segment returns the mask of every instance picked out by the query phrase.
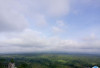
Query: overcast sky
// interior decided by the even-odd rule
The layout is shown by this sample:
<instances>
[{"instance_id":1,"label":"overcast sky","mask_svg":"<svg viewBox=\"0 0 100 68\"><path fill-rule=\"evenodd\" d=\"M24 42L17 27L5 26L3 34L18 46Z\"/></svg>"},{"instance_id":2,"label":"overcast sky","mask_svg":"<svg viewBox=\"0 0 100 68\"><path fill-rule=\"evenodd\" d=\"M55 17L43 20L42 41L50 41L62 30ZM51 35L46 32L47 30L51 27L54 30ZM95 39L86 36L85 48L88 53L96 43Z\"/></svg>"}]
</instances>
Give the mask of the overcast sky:
<instances>
[{"instance_id":1,"label":"overcast sky","mask_svg":"<svg viewBox=\"0 0 100 68\"><path fill-rule=\"evenodd\" d=\"M100 0L0 0L0 53L13 53L32 52L66 52L85 53L95 53L100 54Z\"/></svg>"}]
</instances>

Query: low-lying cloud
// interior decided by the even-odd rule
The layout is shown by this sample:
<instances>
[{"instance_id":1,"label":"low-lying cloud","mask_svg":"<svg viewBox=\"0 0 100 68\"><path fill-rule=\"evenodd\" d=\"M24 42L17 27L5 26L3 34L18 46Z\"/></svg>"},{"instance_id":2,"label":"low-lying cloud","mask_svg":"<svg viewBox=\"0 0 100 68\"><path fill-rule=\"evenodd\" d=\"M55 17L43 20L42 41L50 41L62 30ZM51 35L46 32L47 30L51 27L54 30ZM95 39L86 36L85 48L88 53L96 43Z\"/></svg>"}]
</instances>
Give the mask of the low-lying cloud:
<instances>
[{"instance_id":1,"label":"low-lying cloud","mask_svg":"<svg viewBox=\"0 0 100 68\"><path fill-rule=\"evenodd\" d=\"M5 34L4 36L6 36L6 37L7 38L1 41L0 42L0 50L1 54L3 52L9 51L7 52L46 52L50 51L63 52L81 52L85 53L83 52L88 53L99 53L100 51L100 42L99 38L98 40L89 39L88 41L83 41L85 40L80 39L80 43L79 41L71 40L66 40L56 37L47 37L45 36L40 32L35 31L28 29L24 31L19 33L16 35L16 32L14 36L15 37L9 38L7 37L9 35Z\"/></svg>"}]
</instances>

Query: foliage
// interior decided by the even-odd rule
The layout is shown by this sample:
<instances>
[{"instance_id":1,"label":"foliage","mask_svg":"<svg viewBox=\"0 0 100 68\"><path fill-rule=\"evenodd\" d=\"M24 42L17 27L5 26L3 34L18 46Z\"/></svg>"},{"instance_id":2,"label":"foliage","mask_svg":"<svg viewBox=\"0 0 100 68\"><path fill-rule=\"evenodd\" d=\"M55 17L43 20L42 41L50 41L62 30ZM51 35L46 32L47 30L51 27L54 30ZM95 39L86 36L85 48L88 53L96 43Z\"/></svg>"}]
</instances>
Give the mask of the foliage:
<instances>
[{"instance_id":1,"label":"foliage","mask_svg":"<svg viewBox=\"0 0 100 68\"><path fill-rule=\"evenodd\" d=\"M22 54L18 55L1 55L0 58L0 67L2 67L2 64L5 63L9 63L10 62L10 58L11 60L11 62L15 62L17 68L84 68L91 67L95 66L95 65L100 67L100 56L96 56L90 55L92 56L88 55L73 55L59 54L25 54L21 55ZM13 59L11 59L12 57Z\"/></svg>"}]
</instances>

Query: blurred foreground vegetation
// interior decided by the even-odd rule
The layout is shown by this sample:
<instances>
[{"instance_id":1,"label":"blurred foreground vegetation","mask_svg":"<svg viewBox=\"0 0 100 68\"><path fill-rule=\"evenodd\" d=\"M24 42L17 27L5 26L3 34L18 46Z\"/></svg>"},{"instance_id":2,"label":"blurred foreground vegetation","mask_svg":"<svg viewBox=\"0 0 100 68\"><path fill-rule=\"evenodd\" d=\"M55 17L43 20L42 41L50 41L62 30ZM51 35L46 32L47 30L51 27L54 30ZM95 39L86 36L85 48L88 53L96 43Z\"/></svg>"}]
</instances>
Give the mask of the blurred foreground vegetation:
<instances>
[{"instance_id":1,"label":"blurred foreground vegetation","mask_svg":"<svg viewBox=\"0 0 100 68\"><path fill-rule=\"evenodd\" d=\"M90 68L94 66L95 66L95 65L100 67L100 56L86 55L73 55L59 54L18 54L20 55L17 54L15 55L0 55L0 66L3 62L4 63L8 64L10 59L12 59L13 57L16 67L19 68L89 68L90 66ZM1 65L0 67L1 68Z\"/></svg>"}]
</instances>

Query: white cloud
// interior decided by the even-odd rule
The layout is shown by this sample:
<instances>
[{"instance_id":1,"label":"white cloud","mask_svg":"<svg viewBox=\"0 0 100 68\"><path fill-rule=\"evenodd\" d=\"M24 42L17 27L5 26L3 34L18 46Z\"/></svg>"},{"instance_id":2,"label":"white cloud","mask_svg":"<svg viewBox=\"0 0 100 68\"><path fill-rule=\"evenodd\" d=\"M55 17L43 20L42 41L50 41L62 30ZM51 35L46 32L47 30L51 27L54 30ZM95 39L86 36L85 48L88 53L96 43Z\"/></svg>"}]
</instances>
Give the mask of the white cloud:
<instances>
[{"instance_id":1,"label":"white cloud","mask_svg":"<svg viewBox=\"0 0 100 68\"><path fill-rule=\"evenodd\" d=\"M98 39L95 34L96 33L91 33L88 37L84 37L83 40L86 41L91 41L89 40L93 41Z\"/></svg>"},{"instance_id":2,"label":"white cloud","mask_svg":"<svg viewBox=\"0 0 100 68\"><path fill-rule=\"evenodd\" d=\"M25 29L29 27L30 23L37 24L38 26L42 26L47 25L47 21L46 17L48 16L51 17L49 16L53 17L56 16L60 17L69 13L69 0L47 0L49 1L45 0L41 0L43 1L39 0L38 1L36 0L27 0L29 1L25 0L26 1L19 0L21 1L17 0L18 1L12 0L8 1L4 0L2 1L0 1L0 31L20 31Z\"/></svg>"},{"instance_id":3,"label":"white cloud","mask_svg":"<svg viewBox=\"0 0 100 68\"><path fill-rule=\"evenodd\" d=\"M12 1L8 1L2 0L4 1L0 1L0 31L20 31L28 27L29 24L27 20L23 14L22 11L23 7L19 2L11 0Z\"/></svg>"},{"instance_id":4,"label":"white cloud","mask_svg":"<svg viewBox=\"0 0 100 68\"><path fill-rule=\"evenodd\" d=\"M47 1L45 0L45 1L47 4L46 3L47 7L46 5L48 13L53 16L62 16L68 14L70 9L70 3L69 5L70 1L68 0L51 0Z\"/></svg>"},{"instance_id":5,"label":"white cloud","mask_svg":"<svg viewBox=\"0 0 100 68\"><path fill-rule=\"evenodd\" d=\"M52 30L54 33L59 33L64 31L59 27L54 26L53 25Z\"/></svg>"},{"instance_id":6,"label":"white cloud","mask_svg":"<svg viewBox=\"0 0 100 68\"><path fill-rule=\"evenodd\" d=\"M56 23L56 25L52 27L53 34L54 33L56 34L63 33L66 27L66 26L63 20L57 20Z\"/></svg>"},{"instance_id":7,"label":"white cloud","mask_svg":"<svg viewBox=\"0 0 100 68\"><path fill-rule=\"evenodd\" d=\"M28 29L22 32L16 33L18 34L14 33L13 32L13 36L11 39L11 36L9 39L8 35L10 36L10 34L5 34L3 35L6 36L6 39L2 40L0 40L0 53L6 53L10 52L8 53L15 52L46 52L50 51L59 52L59 51L64 52L78 52L82 53L80 52L85 53L99 53L100 51L100 41L99 39L97 40L92 41L91 39L88 41L79 40L81 41L79 42L80 41L70 40L64 40L60 38L56 37L48 37L44 36L44 34L40 32L34 31L30 29ZM12 33L11 34L12 36Z\"/></svg>"},{"instance_id":8,"label":"white cloud","mask_svg":"<svg viewBox=\"0 0 100 68\"><path fill-rule=\"evenodd\" d=\"M70 9L69 0L50 0L48 1L44 0L46 4L46 9L49 15L50 14L52 16L62 16L68 14Z\"/></svg>"},{"instance_id":9,"label":"white cloud","mask_svg":"<svg viewBox=\"0 0 100 68\"><path fill-rule=\"evenodd\" d=\"M31 8L31 11L34 11L35 8L35 12L39 12L47 15L52 17L55 16L53 17L57 16L55 17L59 16L57 17L63 16L68 14L70 9L69 0L32 0L34 1L30 0L28 2L28 3L25 4L31 5L32 8L33 6L33 9ZM26 2L28 1L26 0ZM30 7L29 5L29 9Z\"/></svg>"},{"instance_id":10,"label":"white cloud","mask_svg":"<svg viewBox=\"0 0 100 68\"><path fill-rule=\"evenodd\" d=\"M46 26L47 24L47 23L45 15L41 14L36 14L34 17L34 22L35 22L37 26Z\"/></svg>"},{"instance_id":11,"label":"white cloud","mask_svg":"<svg viewBox=\"0 0 100 68\"><path fill-rule=\"evenodd\" d=\"M46 37L46 33L43 33L36 30L31 30L35 27L32 27L31 23L36 24L37 26L41 26L48 25L48 19L52 21L51 18L58 17L60 17L68 14L70 10L70 7L69 0L35 0L9 0L11 1L4 0L0 0L0 31L2 31L2 33L0 33L0 53L23 52L36 52L41 51L39 52L46 51L56 51L71 52L75 52L94 53L99 53L100 51L100 39L98 39L94 36L96 35L91 35L91 37L87 38L87 36L84 40L78 39L81 41L69 40L68 39L64 40L63 39L56 37ZM62 33L64 30L65 26L66 26L64 21L60 20L57 20L56 23L56 25L51 25L51 23L50 22L50 26L54 26L52 27L51 27L53 32L57 34ZM31 27L29 27L27 26L31 25ZM6 32L8 31L13 31L11 32ZM21 31L22 32L17 32L17 31ZM77 13L76 11L75 13ZM33 28L31 29L29 28ZM5 32L7 33L4 33Z\"/></svg>"}]
</instances>

